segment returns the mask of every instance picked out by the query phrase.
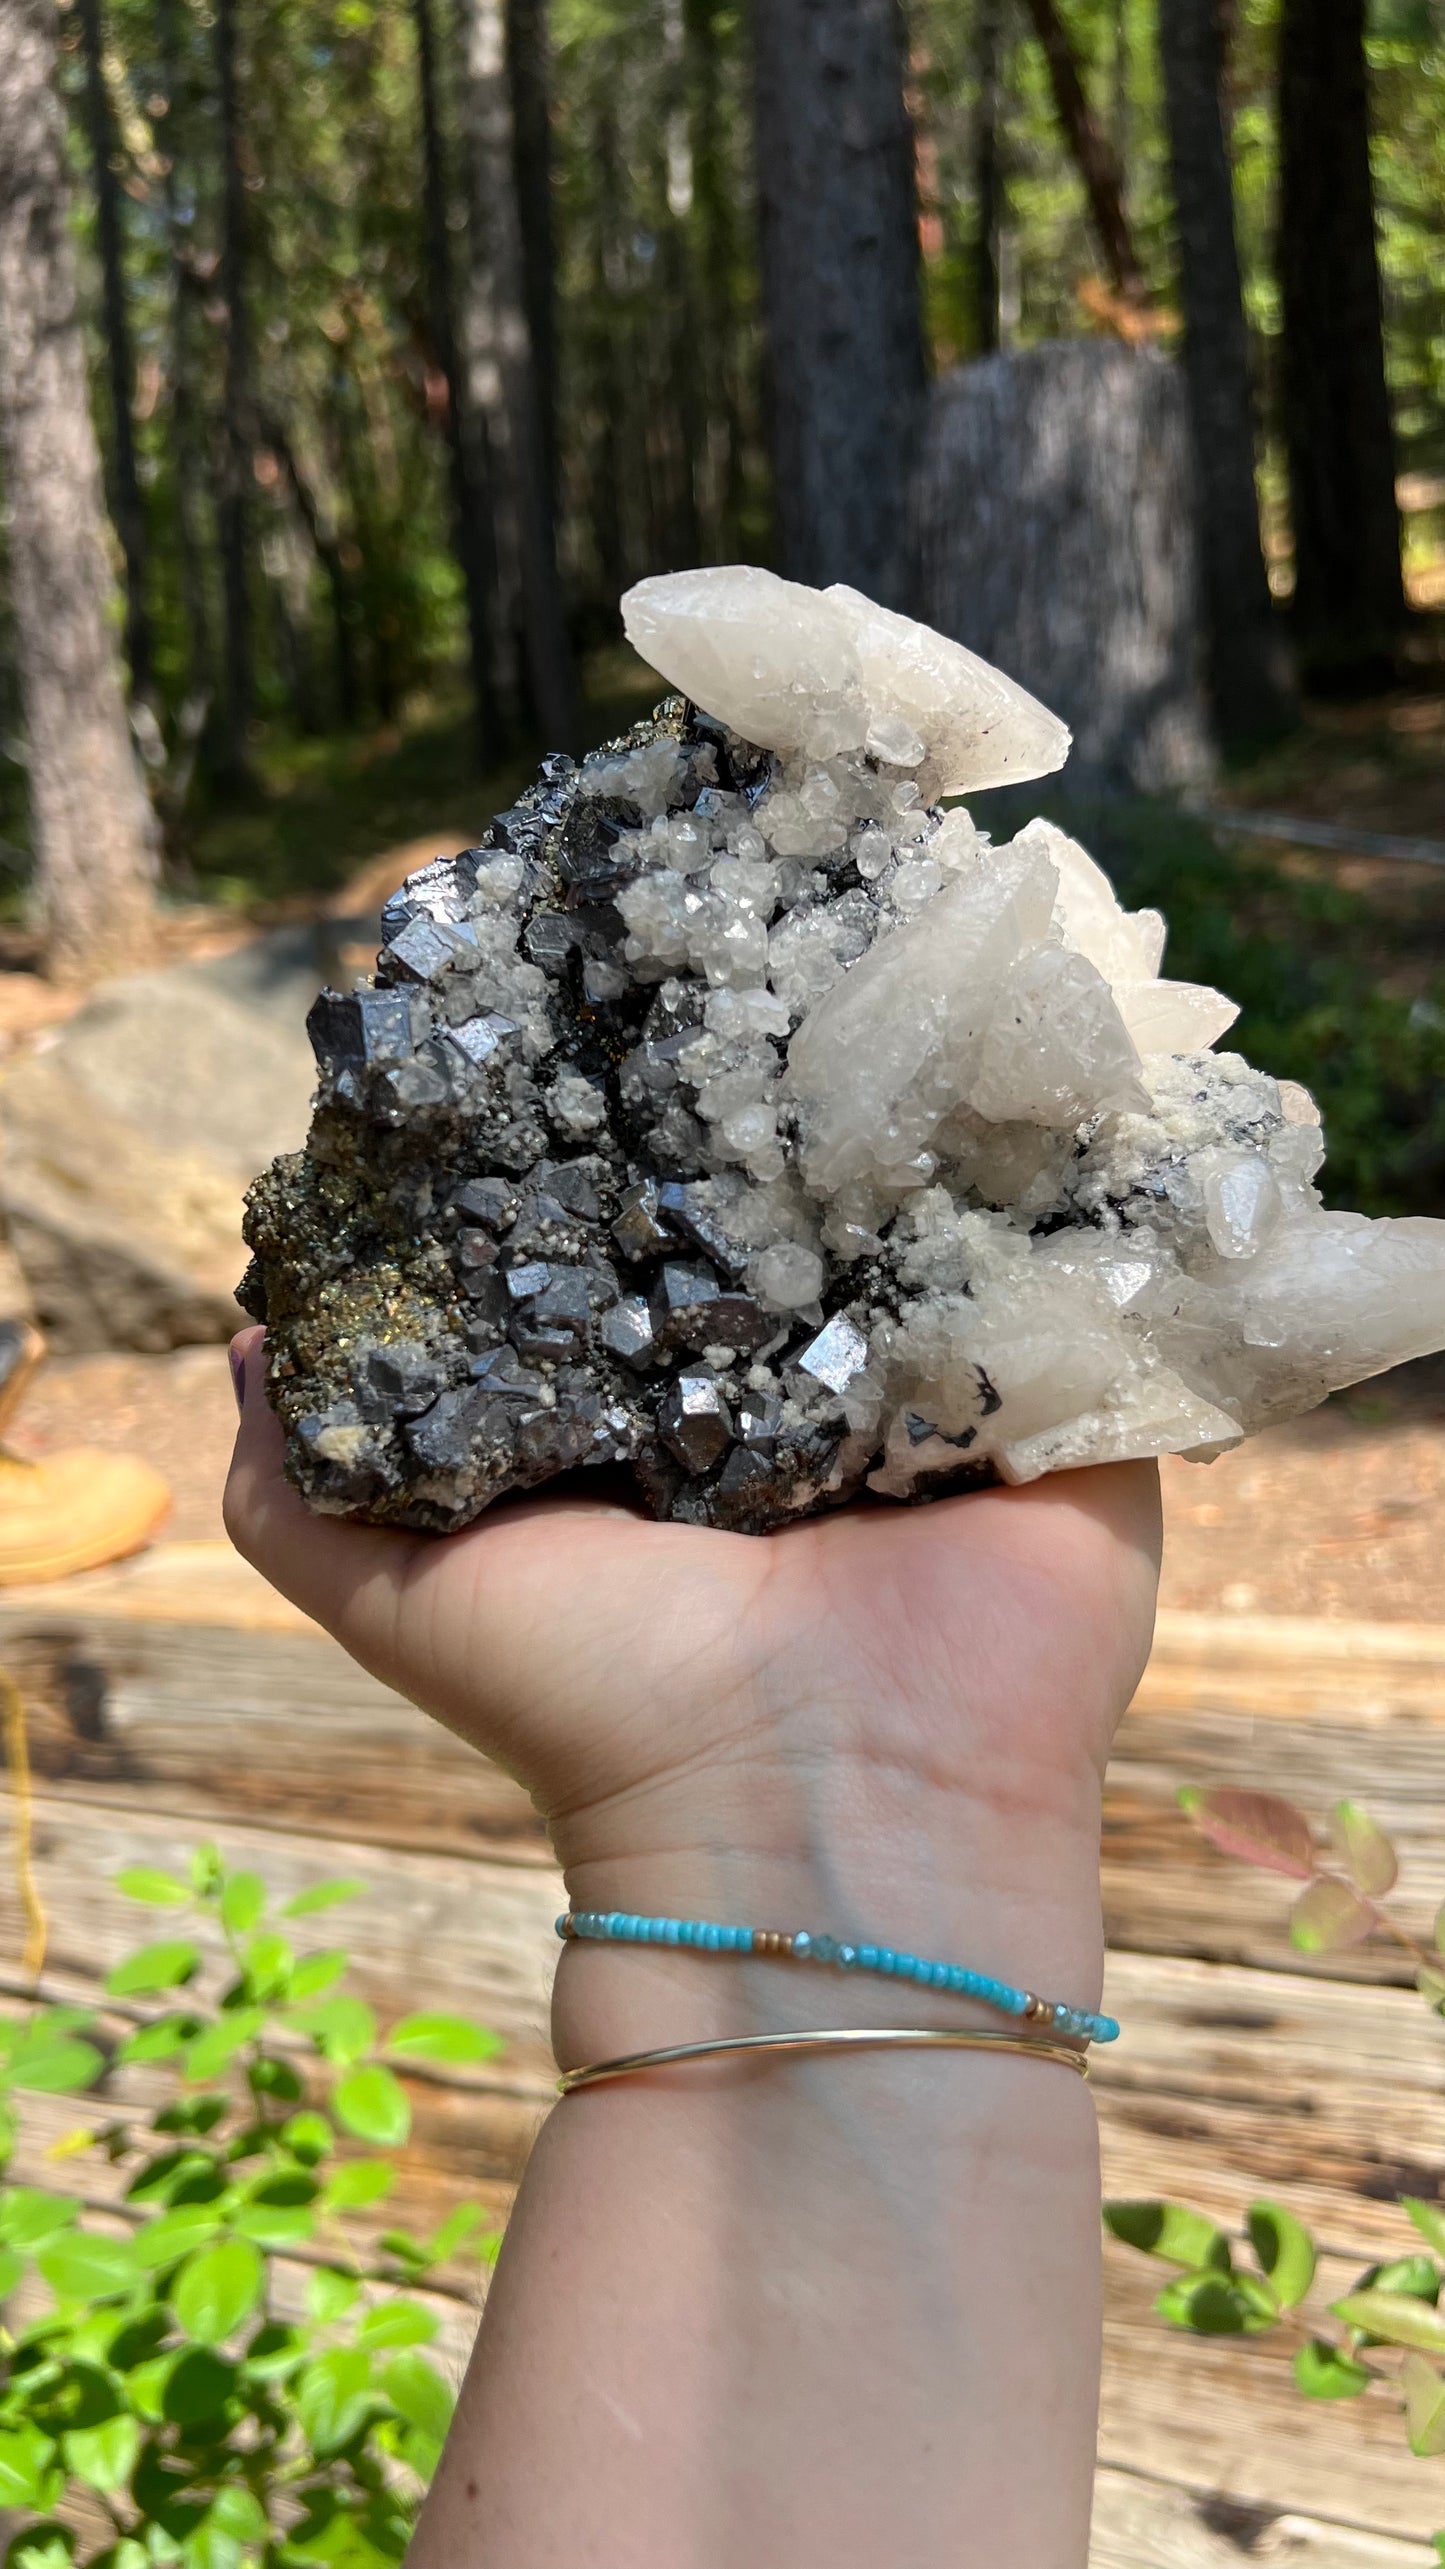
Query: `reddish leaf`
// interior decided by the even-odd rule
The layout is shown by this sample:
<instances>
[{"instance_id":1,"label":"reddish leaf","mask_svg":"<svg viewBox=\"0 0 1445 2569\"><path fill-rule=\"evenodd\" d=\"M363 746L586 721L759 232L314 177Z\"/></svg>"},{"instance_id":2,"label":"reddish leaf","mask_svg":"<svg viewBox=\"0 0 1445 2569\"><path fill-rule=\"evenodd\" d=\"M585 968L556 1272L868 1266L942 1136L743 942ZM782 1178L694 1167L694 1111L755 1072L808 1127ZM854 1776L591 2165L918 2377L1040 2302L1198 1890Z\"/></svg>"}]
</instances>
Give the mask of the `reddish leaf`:
<instances>
[{"instance_id":1,"label":"reddish leaf","mask_svg":"<svg viewBox=\"0 0 1445 2569\"><path fill-rule=\"evenodd\" d=\"M1296 1902L1290 1920L1290 1941L1302 1952L1323 1954L1335 1952L1364 1940L1378 1923L1375 1913L1350 1885L1332 1876L1320 1876L1309 1884Z\"/></svg>"},{"instance_id":2,"label":"reddish leaf","mask_svg":"<svg viewBox=\"0 0 1445 2569\"><path fill-rule=\"evenodd\" d=\"M1178 1797L1188 1816L1220 1851L1262 1868L1307 1881L1315 1871L1316 1853L1313 1833L1305 1813L1282 1798L1241 1788L1223 1787L1208 1790L1188 1789Z\"/></svg>"}]
</instances>

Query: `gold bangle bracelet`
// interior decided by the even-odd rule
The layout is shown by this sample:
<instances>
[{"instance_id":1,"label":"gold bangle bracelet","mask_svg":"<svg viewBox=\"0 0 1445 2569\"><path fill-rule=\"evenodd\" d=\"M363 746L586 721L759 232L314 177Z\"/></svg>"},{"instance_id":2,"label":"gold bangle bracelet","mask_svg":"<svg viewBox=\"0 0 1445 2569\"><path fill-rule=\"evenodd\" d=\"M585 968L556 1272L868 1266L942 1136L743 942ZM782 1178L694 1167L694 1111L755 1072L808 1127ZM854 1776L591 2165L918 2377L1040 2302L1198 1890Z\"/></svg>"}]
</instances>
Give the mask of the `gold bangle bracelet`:
<instances>
[{"instance_id":1,"label":"gold bangle bracelet","mask_svg":"<svg viewBox=\"0 0 1445 2569\"><path fill-rule=\"evenodd\" d=\"M863 2047L943 2048L1008 2054L1057 2062L1086 2079L1090 2073L1084 2048L1011 2034L968 2030L882 2027L821 2029L816 2031L780 2032L707 2040L636 2053L570 2070L557 2080L560 2095L676 2063L730 2055L840 2051Z\"/></svg>"}]
</instances>

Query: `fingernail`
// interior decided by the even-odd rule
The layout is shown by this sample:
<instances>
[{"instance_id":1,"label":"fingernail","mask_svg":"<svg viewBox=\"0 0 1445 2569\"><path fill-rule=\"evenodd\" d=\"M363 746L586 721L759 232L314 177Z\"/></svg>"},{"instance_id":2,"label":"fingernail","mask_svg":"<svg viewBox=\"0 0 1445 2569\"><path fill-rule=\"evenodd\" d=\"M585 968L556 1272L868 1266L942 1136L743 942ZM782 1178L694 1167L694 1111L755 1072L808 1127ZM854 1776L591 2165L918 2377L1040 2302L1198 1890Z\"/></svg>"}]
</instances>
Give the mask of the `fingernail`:
<instances>
[{"instance_id":1,"label":"fingernail","mask_svg":"<svg viewBox=\"0 0 1445 2569\"><path fill-rule=\"evenodd\" d=\"M243 1411L246 1385L246 1368L244 1355L232 1346L228 1351L233 1388L238 1414Z\"/></svg>"}]
</instances>

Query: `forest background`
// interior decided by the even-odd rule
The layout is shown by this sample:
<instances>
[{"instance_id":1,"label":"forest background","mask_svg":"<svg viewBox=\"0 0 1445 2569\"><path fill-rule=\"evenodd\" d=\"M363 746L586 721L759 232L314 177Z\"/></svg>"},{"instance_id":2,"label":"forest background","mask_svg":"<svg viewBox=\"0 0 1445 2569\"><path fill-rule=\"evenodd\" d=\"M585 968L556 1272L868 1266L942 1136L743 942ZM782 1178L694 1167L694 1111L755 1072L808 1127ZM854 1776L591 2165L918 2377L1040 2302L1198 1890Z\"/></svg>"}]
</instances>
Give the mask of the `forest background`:
<instances>
[{"instance_id":1,"label":"forest background","mask_svg":"<svg viewBox=\"0 0 1445 2569\"><path fill-rule=\"evenodd\" d=\"M1445 567L1445 0L908 0L419 0L64 0L56 61L90 399L101 448L131 727L149 779L163 881L173 897L260 908L323 896L387 842L479 825L548 745L584 746L642 708L647 689L616 641L619 593L649 571L746 558L807 575L807 404L850 407L846 369L826 378L805 317L828 291L883 297L881 334L847 352L859 408L878 410L878 370L943 372L991 350L1104 332L1179 354L1211 296L1229 306L1232 209L1248 372L1249 526L1278 687L1240 750L1300 729L1317 764L1311 702L1439 693ZM1355 115L1381 297L1344 353L1343 400L1289 398L1289 241L1281 235L1281 147L1293 116L1295 260L1312 218L1300 188L1314 119L1323 224L1349 188L1330 158ZM1403 557L1401 611L1348 617L1347 649L1293 603L1303 444L1328 451L1373 364L1383 386L1372 473L1389 521L1360 547ZM1445 1017L1418 987L1379 1029L1379 1061L1351 1028L1344 1170L1373 1202L1423 1200L1445 1166ZM855 110L880 168L895 118L909 163L906 246L814 248L778 192ZM23 621L0 553L0 876L10 916L24 917L38 849L28 814ZM1212 840L1155 834L1156 862L1192 861L1195 945L1230 944L1261 878L1222 874ZM1334 895L1296 884L1284 949L1305 976L1274 1008L1280 1037L1340 999L1310 942ZM1231 202L1199 231L1179 100L1189 80L1227 150ZM856 555L819 573L885 588L868 536L892 495L866 484L852 497ZM51 0L0 0L0 36L51 14ZM1137 876L1138 827L1117 816L1105 832ZM1370 1138L1409 1126L1412 1177ZM18 499L12 456L6 516L13 569ZM1204 559L1223 559L1205 490ZM1326 296L1347 287L1321 237Z\"/></svg>"}]
</instances>

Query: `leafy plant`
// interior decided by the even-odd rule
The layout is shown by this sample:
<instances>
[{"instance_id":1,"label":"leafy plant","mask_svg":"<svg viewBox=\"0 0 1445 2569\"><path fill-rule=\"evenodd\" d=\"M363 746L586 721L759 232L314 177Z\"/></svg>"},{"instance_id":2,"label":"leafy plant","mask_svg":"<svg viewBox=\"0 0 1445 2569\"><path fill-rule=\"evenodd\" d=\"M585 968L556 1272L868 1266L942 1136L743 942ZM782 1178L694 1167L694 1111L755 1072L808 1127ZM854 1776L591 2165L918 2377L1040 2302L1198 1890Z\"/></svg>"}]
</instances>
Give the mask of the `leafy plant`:
<instances>
[{"instance_id":1,"label":"leafy plant","mask_svg":"<svg viewBox=\"0 0 1445 2569\"><path fill-rule=\"evenodd\" d=\"M453 2390L428 2353L439 2322L416 2288L450 2257L489 2258L495 2244L479 2206L459 2204L427 2238L388 2229L371 2249L348 2226L390 2192L412 2114L393 2063L471 2064L493 2056L497 2038L466 2018L432 2012L407 2016L380 2038L371 2007L344 1987L350 1959L341 1948L298 1953L282 1926L350 1899L360 1883L324 1881L273 1911L263 1880L201 1849L185 1878L143 1867L120 1874L117 1886L135 1901L175 1912L174 1931L141 1945L108 1975L108 1995L143 2018L112 2043L81 2008L46 2008L0 2023L0 2166L14 2150L25 2093L86 2090L111 2061L159 2065L171 2092L147 2119L118 2119L71 2134L56 2154L100 2157L126 2175L119 2211L98 2217L73 2193L15 2183L0 2187L0 2303L23 2287L41 2314L0 2335L0 2506L29 2518L5 2554L6 2569L151 2569L168 2562L190 2569L375 2569L400 2561L451 2415ZM197 1993L208 1946L219 1944L230 1973L214 2004ZM75 2529L100 2515L106 2530L89 2540Z\"/></svg>"},{"instance_id":2,"label":"leafy plant","mask_svg":"<svg viewBox=\"0 0 1445 2569\"><path fill-rule=\"evenodd\" d=\"M1316 2282L1317 2246L1303 2224L1280 2204L1256 2201L1245 2216L1249 2258L1209 2216L1182 2204L1151 2200L1105 2202L1103 2220L1115 2237L1177 2271L1156 2296L1155 2310L1172 2325L1205 2336L1271 2334L1294 2340L1293 2379L1300 2393L1315 2401L1345 2401L1375 2393L1401 2410L1411 2452L1431 2458L1445 2454L1445 2204L1406 2196L1400 2204L1422 2245L1366 2268L1344 2295L1307 2317L1303 2308ZM1219 1851L1297 1883L1289 1932L1296 1949L1313 1955L1345 1949L1380 1931L1403 1944L1416 1965L1416 1984L1433 2012L1445 2016L1445 1905L1436 1917L1434 1949L1426 1950L1382 1904L1398 1883L1398 1857L1388 1834L1351 1800L1335 1804L1323 1837L1302 1809L1280 1797L1239 1787L1181 1791L1180 1803L1192 1821ZM1445 2533L1435 2541L1445 2562Z\"/></svg>"}]
</instances>

